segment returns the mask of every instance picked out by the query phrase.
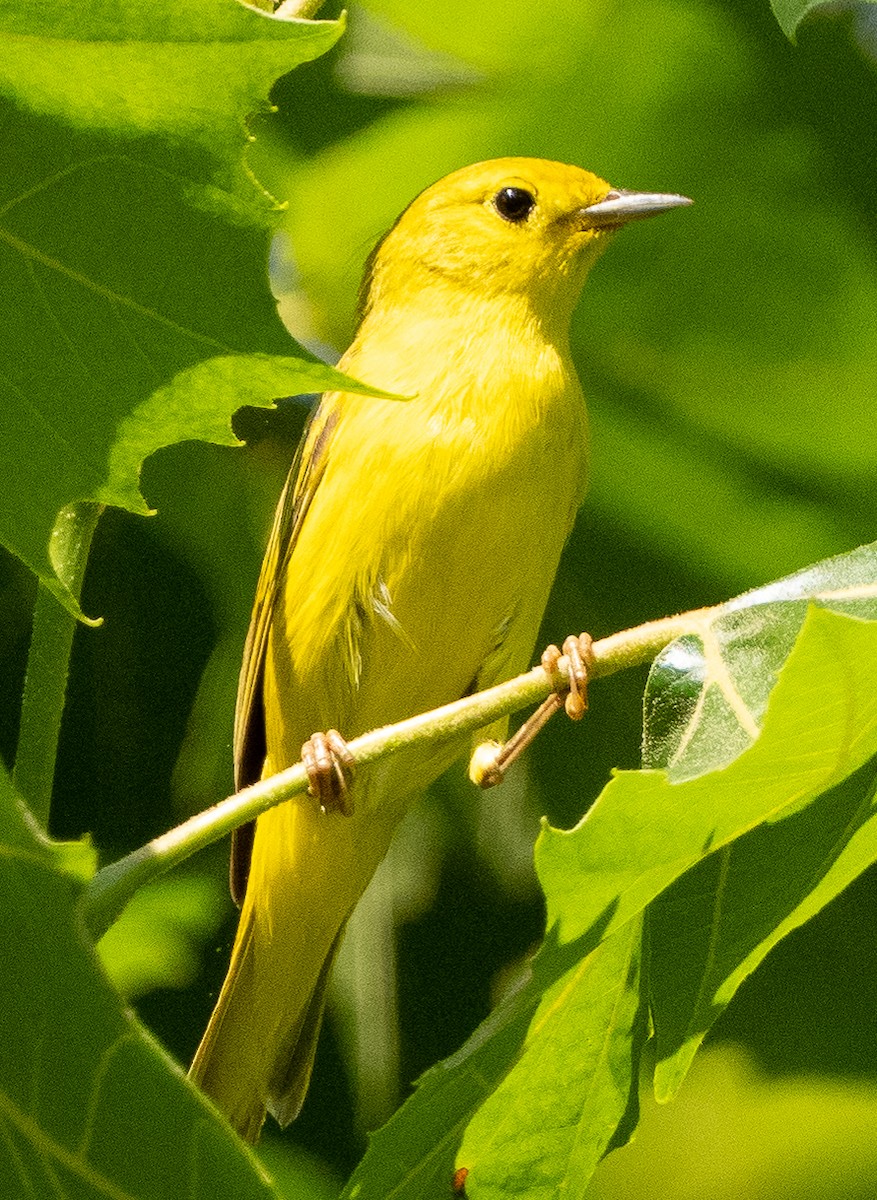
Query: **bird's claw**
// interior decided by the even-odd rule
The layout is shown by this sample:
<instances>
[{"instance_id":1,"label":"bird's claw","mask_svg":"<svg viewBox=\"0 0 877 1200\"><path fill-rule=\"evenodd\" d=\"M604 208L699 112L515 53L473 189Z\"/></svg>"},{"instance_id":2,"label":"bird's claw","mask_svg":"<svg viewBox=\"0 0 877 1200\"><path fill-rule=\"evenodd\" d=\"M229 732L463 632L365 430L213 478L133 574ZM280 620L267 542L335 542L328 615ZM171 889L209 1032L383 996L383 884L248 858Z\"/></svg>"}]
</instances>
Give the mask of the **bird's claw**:
<instances>
[{"instance_id":1,"label":"bird's claw","mask_svg":"<svg viewBox=\"0 0 877 1200\"><path fill-rule=\"evenodd\" d=\"M564 701L564 707L568 717L573 720L581 720L588 708L587 688L590 670L594 663L593 640L589 634L583 633L577 636L572 635L566 638L563 644L563 653L568 659L568 688Z\"/></svg>"},{"instance_id":2,"label":"bird's claw","mask_svg":"<svg viewBox=\"0 0 877 1200\"><path fill-rule=\"evenodd\" d=\"M342 736L334 728L325 732L315 733L303 744L301 757L309 780L308 792L316 798L324 812L336 812L347 817L353 815L353 804L349 786L349 778L355 764L355 760Z\"/></svg>"},{"instance_id":3,"label":"bird's claw","mask_svg":"<svg viewBox=\"0 0 877 1200\"><path fill-rule=\"evenodd\" d=\"M566 656L568 664L568 682L566 687L551 694L504 744L486 741L477 747L470 761L469 774L473 782L485 789L500 784L509 766L532 742L554 713L563 707L570 719L581 720L588 708L587 691L589 670L594 661L592 637L586 633L565 638L561 651L554 645L548 646L541 656L541 665L548 675L556 674L561 657Z\"/></svg>"}]
</instances>

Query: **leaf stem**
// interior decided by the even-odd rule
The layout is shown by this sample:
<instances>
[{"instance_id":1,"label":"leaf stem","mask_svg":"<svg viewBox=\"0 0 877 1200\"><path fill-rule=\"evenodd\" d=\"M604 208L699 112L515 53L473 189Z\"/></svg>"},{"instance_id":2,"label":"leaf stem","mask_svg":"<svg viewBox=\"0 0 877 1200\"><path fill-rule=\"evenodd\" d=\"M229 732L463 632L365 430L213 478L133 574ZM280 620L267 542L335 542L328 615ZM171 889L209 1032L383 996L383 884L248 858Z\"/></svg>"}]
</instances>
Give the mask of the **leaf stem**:
<instances>
[{"instance_id":1,"label":"leaf stem","mask_svg":"<svg viewBox=\"0 0 877 1200\"><path fill-rule=\"evenodd\" d=\"M48 828L57 750L65 699L76 619L47 584L40 581L37 594L23 695L19 733L13 772L13 782L42 826ZM75 599L79 598L92 538L102 507L89 501L63 508L55 524L50 545L50 558L60 581Z\"/></svg>"},{"instance_id":2,"label":"leaf stem","mask_svg":"<svg viewBox=\"0 0 877 1200\"><path fill-rule=\"evenodd\" d=\"M95 873L84 897L84 918L95 939L105 932L140 887L275 805L307 791L308 779L301 762L233 795ZM553 676L538 665L525 674L432 711L365 734L348 744L357 765L367 765L397 752L417 746L460 739L504 716L541 701L551 692L567 685L567 659L562 657ZM663 647L683 633L696 629L710 610L704 609L661 619L594 642L592 676L597 679L650 661Z\"/></svg>"}]
</instances>

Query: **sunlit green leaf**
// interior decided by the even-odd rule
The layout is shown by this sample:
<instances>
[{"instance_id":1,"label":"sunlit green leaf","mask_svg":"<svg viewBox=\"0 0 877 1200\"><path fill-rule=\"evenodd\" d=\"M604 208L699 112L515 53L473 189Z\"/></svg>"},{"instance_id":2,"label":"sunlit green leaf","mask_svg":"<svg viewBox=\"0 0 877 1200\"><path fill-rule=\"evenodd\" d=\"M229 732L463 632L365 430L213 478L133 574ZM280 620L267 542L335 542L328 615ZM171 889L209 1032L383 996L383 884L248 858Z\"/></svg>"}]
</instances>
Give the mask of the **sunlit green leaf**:
<instances>
[{"instance_id":1,"label":"sunlit green leaf","mask_svg":"<svg viewBox=\"0 0 877 1200\"><path fill-rule=\"evenodd\" d=\"M456 1160L470 1170L472 1194L499 1198L525 1189L527 1194L547 1200L561 1191L572 1199L582 1197L596 1165L611 1146L623 1143L636 1123L639 1056L647 1027L646 1010L641 1001L640 925L635 920L578 962L575 955L565 956L548 943L542 952L541 969L554 976L564 956L574 962L548 985L528 1030L517 1063L469 1122Z\"/></svg>"},{"instance_id":2,"label":"sunlit green leaf","mask_svg":"<svg viewBox=\"0 0 877 1200\"><path fill-rule=\"evenodd\" d=\"M828 781L816 803L805 789L800 802L810 807L775 824L759 827L705 860L655 901L650 910L652 958L651 984L658 1052L656 1089L666 1099L679 1087L698 1047L739 986L778 941L817 912L877 859L877 824L874 820L875 766L867 762L859 770ZM702 630L673 643L654 662L646 695L644 759L648 765L666 768L676 783L729 763L757 737L771 690L811 601L831 610L873 619L877 614L877 549L872 545L827 561L732 601L704 619ZM818 687L824 664L814 665L814 683L798 702L812 705L817 716L833 706L842 714L836 698ZM855 671L849 670L846 680L854 707ZM850 750L855 746L857 723L850 730Z\"/></svg>"},{"instance_id":3,"label":"sunlit green leaf","mask_svg":"<svg viewBox=\"0 0 877 1200\"><path fill-rule=\"evenodd\" d=\"M548 924L565 944L606 922L606 931L620 926L701 857L766 820L776 818L813 801L859 769L877 750L877 622L865 622L811 608L798 641L775 684L757 741L725 767L674 784L663 771L621 772L610 782L580 824L568 833L545 828L536 847L537 867L548 898Z\"/></svg>"},{"instance_id":4,"label":"sunlit green leaf","mask_svg":"<svg viewBox=\"0 0 877 1200\"><path fill-rule=\"evenodd\" d=\"M806 616L808 604L814 602L826 609L868 619L877 619L877 543L825 561L765 587L757 589L704 614L695 631L668 646L653 662L646 691L643 742L643 766L666 768L675 783L727 764L757 737L771 689Z\"/></svg>"},{"instance_id":5,"label":"sunlit green leaf","mask_svg":"<svg viewBox=\"0 0 877 1200\"><path fill-rule=\"evenodd\" d=\"M0 764L0 836L7 855L15 856L20 853L24 858L50 865L61 874L80 884L88 881L94 873L97 860L96 853L88 840L72 841L55 841L49 840L19 795L14 790L4 768Z\"/></svg>"},{"instance_id":6,"label":"sunlit green leaf","mask_svg":"<svg viewBox=\"0 0 877 1200\"><path fill-rule=\"evenodd\" d=\"M229 415L242 404L268 405L279 395L333 386L340 378L297 348L279 323L267 282L267 200L239 169L245 142L244 118L278 73L328 48L342 30L338 23L287 22L227 0L214 0L194 14L167 2L147 9L120 2L115 6L72 10L59 4L7 6L0 20L0 107L3 113L4 169L0 193L0 304L5 320L0 468L6 481L0 500L0 538L76 612L75 602L54 576L47 551L58 510L75 500L92 499L146 512L137 484L141 459L159 446L194 437L232 442ZM222 75L223 88L207 87L205 71Z\"/></svg>"},{"instance_id":7,"label":"sunlit green leaf","mask_svg":"<svg viewBox=\"0 0 877 1200\"><path fill-rule=\"evenodd\" d=\"M203 0L196 8L161 0L145 6L131 0L71 7L60 0L48 0L41 4L7 3L0 18L0 91L35 112L58 118L75 128L133 139L159 134L168 150L173 143L188 143L189 167L201 175L197 152L210 154L208 173L226 183L241 173L241 146L245 120L257 105L265 105L269 88L279 75L326 52L343 32L344 21L284 20L237 0ZM204 86L208 79L222 80L222 87Z\"/></svg>"},{"instance_id":8,"label":"sunlit green leaf","mask_svg":"<svg viewBox=\"0 0 877 1200\"><path fill-rule=\"evenodd\" d=\"M485 1153L479 1186L488 1195L501 1184L509 1190L531 1185L533 1168L550 1160L555 1183L573 1161L588 1175L611 1137L598 1104L607 1080L598 1069L590 1076L596 1095L574 1083L583 1062L571 1048L554 1059L551 1050L586 1036L574 1002L576 971L588 980L588 957L603 940L609 948L659 894L713 849L733 843L756 826L795 810L802 818L818 811L826 792L854 776L877 750L877 623L812 608L770 695L759 738L727 766L675 784L661 771L621 772L610 782L579 826L567 832L545 828L536 847L537 866L548 905L548 934L530 982L504 1003L458 1055L427 1074L415 1095L385 1129L351 1184L351 1197L385 1194L395 1180L414 1187L446 1176L463 1124L489 1091L457 1162L465 1167ZM559 1117L562 1098L538 1131L549 1147L541 1159L526 1098L564 1094L583 1121L570 1138L571 1113ZM607 1045L635 1047L635 1017L628 1011L626 1034L604 1020ZM616 1103L617 1138L627 1133L626 1109ZM616 971L610 990L630 985L627 974ZM857 857L857 870L870 862L867 850ZM784 831L792 823L786 819L771 828ZM400 1161L400 1141L409 1147Z\"/></svg>"},{"instance_id":9,"label":"sunlit green leaf","mask_svg":"<svg viewBox=\"0 0 877 1200\"><path fill-rule=\"evenodd\" d=\"M657 1047L655 1087L659 1099L668 1100L678 1089L704 1036L730 1002L738 987L779 941L816 914L877 859L877 765L872 761L803 811L777 823L759 827L698 865L657 899L649 909L651 957L651 992Z\"/></svg>"}]
</instances>

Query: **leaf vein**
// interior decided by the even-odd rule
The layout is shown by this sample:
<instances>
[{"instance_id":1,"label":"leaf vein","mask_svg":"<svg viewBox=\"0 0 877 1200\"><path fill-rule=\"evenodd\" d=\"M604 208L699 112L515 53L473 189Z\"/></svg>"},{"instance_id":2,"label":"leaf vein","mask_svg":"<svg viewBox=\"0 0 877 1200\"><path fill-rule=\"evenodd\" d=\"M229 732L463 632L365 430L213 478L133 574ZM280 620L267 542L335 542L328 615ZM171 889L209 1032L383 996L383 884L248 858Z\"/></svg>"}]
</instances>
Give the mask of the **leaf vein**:
<instances>
[{"instance_id":1,"label":"leaf vein","mask_svg":"<svg viewBox=\"0 0 877 1200\"><path fill-rule=\"evenodd\" d=\"M49 1135L36 1121L21 1111L4 1091L0 1091L0 1115L4 1115L13 1127L30 1142L36 1152L46 1159L62 1164L77 1177L90 1185L96 1193L110 1200L138 1200L132 1194L121 1189L103 1175L93 1169L78 1156Z\"/></svg>"},{"instance_id":2,"label":"leaf vein","mask_svg":"<svg viewBox=\"0 0 877 1200\"><path fill-rule=\"evenodd\" d=\"M28 1196L36 1198L33 1182L24 1162L9 1131L7 1120L0 1120L0 1134L6 1145L15 1170L22 1184L26 1188Z\"/></svg>"},{"instance_id":3,"label":"leaf vein","mask_svg":"<svg viewBox=\"0 0 877 1200\"><path fill-rule=\"evenodd\" d=\"M27 259L35 261L60 274L89 291L129 309L200 344L227 354L237 353L234 349L200 332L184 326L154 309L99 283L65 264L53 256L45 253L0 226L0 239Z\"/></svg>"},{"instance_id":4,"label":"leaf vein","mask_svg":"<svg viewBox=\"0 0 877 1200\"><path fill-rule=\"evenodd\" d=\"M83 1162L87 1162L100 1100L102 1086L112 1062L120 1048L126 1043L132 1041L134 1036L132 1031L127 1031L118 1037L103 1051L95 1073L78 1153Z\"/></svg>"},{"instance_id":5,"label":"leaf vein","mask_svg":"<svg viewBox=\"0 0 877 1200\"><path fill-rule=\"evenodd\" d=\"M702 629L702 638L708 675L712 677L712 683L720 689L741 727L753 741L758 737L760 730L757 722L743 700L734 683L710 623L704 621Z\"/></svg>"}]
</instances>

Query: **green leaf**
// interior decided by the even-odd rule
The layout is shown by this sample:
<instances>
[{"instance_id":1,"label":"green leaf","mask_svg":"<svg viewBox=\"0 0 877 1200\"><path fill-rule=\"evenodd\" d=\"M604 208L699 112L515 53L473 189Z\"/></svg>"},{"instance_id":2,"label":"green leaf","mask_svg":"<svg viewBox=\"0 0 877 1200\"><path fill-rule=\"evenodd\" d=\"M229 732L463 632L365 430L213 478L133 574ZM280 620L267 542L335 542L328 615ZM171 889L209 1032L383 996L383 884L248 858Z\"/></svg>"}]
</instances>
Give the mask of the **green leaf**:
<instances>
[{"instance_id":1,"label":"green leaf","mask_svg":"<svg viewBox=\"0 0 877 1200\"><path fill-rule=\"evenodd\" d=\"M508 1057L516 1054L522 1042L534 1008L531 992L503 1004L457 1054L429 1070L419 1081L416 1092L392 1117L384 1127L370 1136L368 1150L342 1193L345 1200L373 1200L390 1195L406 1200L448 1193L455 1170L455 1159L466 1122L502 1077Z\"/></svg>"},{"instance_id":2,"label":"green leaf","mask_svg":"<svg viewBox=\"0 0 877 1200\"><path fill-rule=\"evenodd\" d=\"M773 1200L871 1200L877 1189L877 1148L873 1135L877 1119L877 1088L871 1078L844 1078L822 1072L779 1076L761 1071L740 1046L725 1043L700 1054L684 1090L672 1105L658 1104L646 1094L642 1099L642 1118L633 1144L622 1154L608 1156L596 1174L590 1200L695 1200L737 1200L741 1197L769 1197Z\"/></svg>"},{"instance_id":3,"label":"green leaf","mask_svg":"<svg viewBox=\"0 0 877 1200\"><path fill-rule=\"evenodd\" d=\"M323 1163L309 1155L301 1146L287 1138L272 1137L271 1133L264 1131L256 1152L257 1156L270 1175L281 1195L292 1200L337 1200L340 1189L340 1182Z\"/></svg>"},{"instance_id":4,"label":"green leaf","mask_svg":"<svg viewBox=\"0 0 877 1200\"><path fill-rule=\"evenodd\" d=\"M87 838L77 841L54 841L48 838L22 799L14 789L4 767L0 763L0 842L6 855L13 857L21 856L25 860L48 865L61 874L78 883L86 883L94 874L97 863L97 854Z\"/></svg>"},{"instance_id":5,"label":"green leaf","mask_svg":"<svg viewBox=\"0 0 877 1200\"><path fill-rule=\"evenodd\" d=\"M760 827L706 859L655 900L649 909L651 998L656 1041L655 1093L659 1100L669 1100L679 1088L704 1037L731 1000L739 986L780 940L812 917L877 860L877 765L873 760L855 774L827 792L805 810L775 824Z\"/></svg>"},{"instance_id":6,"label":"green leaf","mask_svg":"<svg viewBox=\"0 0 877 1200\"><path fill-rule=\"evenodd\" d=\"M584 1197L592 1173L607 1150L626 1141L636 1123L639 1058L647 1027L647 1009L640 996L640 923L633 921L582 959L549 943L540 952L536 974L549 980L515 1064L468 1124L456 1161L468 1168L467 1189L477 1197L497 1198L525 1190L528 1197L547 1200L561 1193L571 1199ZM559 968L572 958L573 962L565 971Z\"/></svg>"},{"instance_id":7,"label":"green leaf","mask_svg":"<svg viewBox=\"0 0 877 1200\"><path fill-rule=\"evenodd\" d=\"M198 165L197 151L209 153L205 169L226 185L242 171L241 152L245 119L258 104L266 104L268 90L279 75L328 51L343 33L344 21L285 20L235 0L205 0L194 7L163 0L145 6L130 0L71 7L60 0L48 0L44 4L9 3L0 17L0 91L34 112L57 118L70 126L133 140L158 134L167 149L187 142L191 166ZM209 80L221 81L221 86L206 86Z\"/></svg>"},{"instance_id":8,"label":"green leaf","mask_svg":"<svg viewBox=\"0 0 877 1200\"><path fill-rule=\"evenodd\" d=\"M466 1193L481 1196L503 1195L524 1188L535 1196L554 1196L559 1180L566 1179L571 1195L578 1195L601 1155L617 1141L619 1124L625 1123L620 1141L635 1123L639 1051L645 1034L645 1009L640 996L639 953L640 928L636 922L582 959L574 952L547 945L540 953L540 979L522 980L459 1052L426 1073L413 1096L370 1141L368 1152L343 1193L350 1200L376 1200L389 1194L416 1200L425 1195L446 1193L458 1165L467 1168Z\"/></svg>"},{"instance_id":9,"label":"green leaf","mask_svg":"<svg viewBox=\"0 0 877 1200\"><path fill-rule=\"evenodd\" d=\"M220 1200L276 1196L248 1152L123 1006L98 969L92 952L84 942L76 906L80 885L59 869L50 846L35 836L5 776L0 772L0 896L6 924L0 990L3 1035L0 1039L0 1119L4 1147L0 1157L0 1195L35 1199L112 1197L142 1200Z\"/></svg>"},{"instance_id":10,"label":"green leaf","mask_svg":"<svg viewBox=\"0 0 877 1200\"><path fill-rule=\"evenodd\" d=\"M772 692L759 738L729 765L696 778L673 782L662 771L618 772L578 826L567 832L545 828L536 846L537 868L548 899L548 928L557 924L561 943L569 942L604 923L606 933L621 926L699 859L757 825L803 807L859 769L877 750L877 624L810 608L796 644Z\"/></svg>"},{"instance_id":11,"label":"green leaf","mask_svg":"<svg viewBox=\"0 0 877 1200\"><path fill-rule=\"evenodd\" d=\"M800 801L810 807L775 824L757 828L698 865L655 901L649 911L652 952L651 988L658 1057L654 1082L659 1099L669 1099L681 1084L701 1041L741 984L776 943L815 914L877 858L877 825L873 820L875 766L869 762L834 786L830 778L814 803L808 791ZM877 617L877 549L873 544L822 563L732 601L704 619L702 631L673 643L654 661L647 690L643 757L650 766L665 766L675 783L728 763L757 737L772 687L813 600L828 610ZM819 689L824 664L814 664L809 695L817 713L833 707L842 714L838 696ZM850 749L858 762L854 741L859 719L852 717Z\"/></svg>"},{"instance_id":12,"label":"green leaf","mask_svg":"<svg viewBox=\"0 0 877 1200\"><path fill-rule=\"evenodd\" d=\"M148 7L122 3L73 10L62 4L7 6L0 20L0 103L4 136L4 169L0 192L0 304L7 327L0 356L0 399L6 416L0 446L0 469L6 482L0 498L0 540L35 571L74 614L77 603L52 570L48 542L58 511L74 501L90 499L147 513L138 485L140 462L157 447L193 437L233 442L228 416L242 404L268 405L279 395L343 385L363 391L295 345L281 326L267 282L267 200L241 173L245 115L278 74L328 48L343 29L339 22L285 22L228 0L217 0L185 13L169 1ZM204 85L212 77L222 78L222 88Z\"/></svg>"},{"instance_id":13,"label":"green leaf","mask_svg":"<svg viewBox=\"0 0 877 1200\"><path fill-rule=\"evenodd\" d=\"M634 946L643 909L690 867L764 822L800 812L862 769L877 750L877 624L811 607L769 698L760 736L731 763L700 777L673 782L661 771L619 772L576 828L564 832L545 827L536 846L536 865L547 900L548 936L536 960L533 978L503 1004L458 1054L426 1075L415 1094L376 1139L351 1183L349 1195L358 1198L432 1186L445 1186L462 1125L472 1119L455 1162L472 1168L472 1196L533 1187L533 1172L549 1171L555 1187L573 1171L580 1187L602 1151L627 1137L634 1114L621 1100L625 1085L635 1078L641 1014L632 1003L633 976L625 973L618 958L613 972L601 976L597 963L609 961L627 937ZM590 1075L578 1038L589 1044L594 1031L586 1014L601 1005L606 1056L593 1062ZM577 984L595 991L579 1008ZM531 1119L538 1096L549 1110ZM861 870L871 851L862 852L855 863ZM550 1181L537 1179L550 1195ZM623 1008L609 1007L613 996Z\"/></svg>"},{"instance_id":14,"label":"green leaf","mask_svg":"<svg viewBox=\"0 0 877 1200\"><path fill-rule=\"evenodd\" d=\"M139 465L158 448L177 442L195 439L230 445L240 445L231 428L230 417L244 405L266 406L273 398L334 388L373 395L391 395L363 385L323 363L276 355L250 354L213 357L177 374L166 386L159 388L125 417L118 429L108 459L108 473L99 495L100 500L137 511L144 507L138 484Z\"/></svg>"},{"instance_id":15,"label":"green leaf","mask_svg":"<svg viewBox=\"0 0 877 1200\"><path fill-rule=\"evenodd\" d=\"M788 38L794 42L797 27L809 11L824 5L825 0L771 0L771 7L778 23Z\"/></svg>"},{"instance_id":16,"label":"green leaf","mask_svg":"<svg viewBox=\"0 0 877 1200\"><path fill-rule=\"evenodd\" d=\"M693 633L674 642L657 656L650 671L644 702L643 766L666 768L673 783L694 777L729 763L757 737L771 690L803 623L810 602L832 611L874 619L877 615L877 547L876 542L822 562L762 588L756 589L704 614Z\"/></svg>"}]
</instances>

